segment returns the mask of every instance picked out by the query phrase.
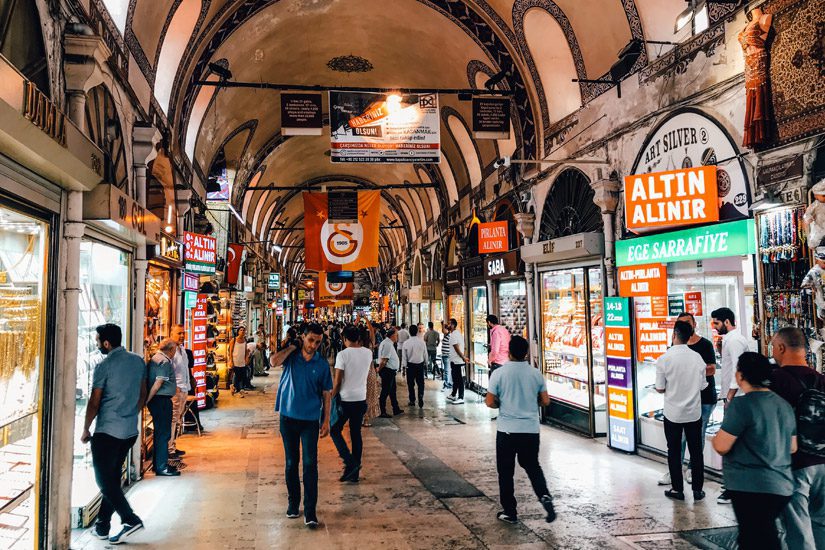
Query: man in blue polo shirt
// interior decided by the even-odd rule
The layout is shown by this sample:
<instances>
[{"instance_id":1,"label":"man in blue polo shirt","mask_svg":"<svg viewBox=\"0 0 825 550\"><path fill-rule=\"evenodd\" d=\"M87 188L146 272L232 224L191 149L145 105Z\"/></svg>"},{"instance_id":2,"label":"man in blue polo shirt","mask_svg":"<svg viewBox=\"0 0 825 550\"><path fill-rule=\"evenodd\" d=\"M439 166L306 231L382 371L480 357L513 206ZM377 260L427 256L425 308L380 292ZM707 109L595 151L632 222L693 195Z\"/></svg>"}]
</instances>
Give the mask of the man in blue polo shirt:
<instances>
[{"instance_id":1,"label":"man in blue polo shirt","mask_svg":"<svg viewBox=\"0 0 825 550\"><path fill-rule=\"evenodd\" d=\"M326 437L330 430L330 410L332 383L329 363L317 351L323 339L323 330L320 325L314 323L307 325L302 339L298 338L290 343L276 355L274 363L283 365L276 402L275 410L280 413L280 428L285 454L285 475L288 492L287 518L298 518L301 495L300 479L298 474L301 446L303 450L304 517L306 526L313 528L318 526L316 511L318 488L317 446L319 437Z\"/></svg>"}]
</instances>

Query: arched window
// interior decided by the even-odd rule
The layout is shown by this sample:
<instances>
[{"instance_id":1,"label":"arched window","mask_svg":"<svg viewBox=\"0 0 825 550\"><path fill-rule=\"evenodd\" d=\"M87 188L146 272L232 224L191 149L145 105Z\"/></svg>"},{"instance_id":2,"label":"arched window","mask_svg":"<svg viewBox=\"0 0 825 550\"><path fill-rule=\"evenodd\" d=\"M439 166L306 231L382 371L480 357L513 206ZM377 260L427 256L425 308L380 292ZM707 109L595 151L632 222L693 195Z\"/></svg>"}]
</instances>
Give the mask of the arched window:
<instances>
[{"instance_id":1,"label":"arched window","mask_svg":"<svg viewBox=\"0 0 825 550\"><path fill-rule=\"evenodd\" d=\"M549 117L551 122L558 120L581 108L581 95L579 84L571 81L578 77L572 55L568 46L567 38L558 22L549 12L539 8L528 10L524 17L524 34L532 57L536 65L545 94Z\"/></svg>"},{"instance_id":2,"label":"arched window","mask_svg":"<svg viewBox=\"0 0 825 550\"><path fill-rule=\"evenodd\" d=\"M0 53L43 93L50 97L47 59L38 9L34 1L16 1L0 0Z\"/></svg>"},{"instance_id":3,"label":"arched window","mask_svg":"<svg viewBox=\"0 0 825 550\"><path fill-rule=\"evenodd\" d=\"M128 164L126 158L121 124L113 97L104 85L99 85L86 92L86 126L89 137L104 152L103 173L104 182L112 184L131 195L131 190L127 189L128 185Z\"/></svg>"},{"instance_id":4,"label":"arched window","mask_svg":"<svg viewBox=\"0 0 825 550\"><path fill-rule=\"evenodd\" d=\"M416 257L414 263L412 277L412 286L418 286L422 284L422 268L421 261L420 257Z\"/></svg>"},{"instance_id":5,"label":"arched window","mask_svg":"<svg viewBox=\"0 0 825 550\"><path fill-rule=\"evenodd\" d=\"M183 0L177 9L164 36L156 69L154 89L155 96L163 112L167 114L170 104L173 84L183 54L189 42L201 11L201 0Z\"/></svg>"},{"instance_id":6,"label":"arched window","mask_svg":"<svg viewBox=\"0 0 825 550\"><path fill-rule=\"evenodd\" d=\"M482 175L480 160L472 140L463 122L457 116L451 115L447 118L449 128L458 146L468 171L471 187L475 188L481 183Z\"/></svg>"},{"instance_id":7,"label":"arched window","mask_svg":"<svg viewBox=\"0 0 825 550\"><path fill-rule=\"evenodd\" d=\"M125 35L125 28L128 15L129 4L129 0L102 0L103 3L111 18L122 35Z\"/></svg>"},{"instance_id":8,"label":"arched window","mask_svg":"<svg viewBox=\"0 0 825 550\"><path fill-rule=\"evenodd\" d=\"M574 168L567 168L556 179L545 201L541 219L540 234L540 241L548 240L584 232L603 231L603 223L600 211L593 201L595 194L586 175Z\"/></svg>"}]
</instances>

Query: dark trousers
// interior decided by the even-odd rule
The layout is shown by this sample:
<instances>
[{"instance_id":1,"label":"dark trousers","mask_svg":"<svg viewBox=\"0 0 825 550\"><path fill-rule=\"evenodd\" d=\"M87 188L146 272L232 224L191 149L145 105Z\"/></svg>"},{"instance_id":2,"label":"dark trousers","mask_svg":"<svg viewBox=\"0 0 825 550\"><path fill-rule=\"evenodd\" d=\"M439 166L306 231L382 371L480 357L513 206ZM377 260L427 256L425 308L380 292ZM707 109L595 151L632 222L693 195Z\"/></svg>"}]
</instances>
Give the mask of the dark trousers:
<instances>
[{"instance_id":1,"label":"dark trousers","mask_svg":"<svg viewBox=\"0 0 825 550\"><path fill-rule=\"evenodd\" d=\"M684 434L691 457L692 487L693 491L699 491L703 490L704 474L704 466L702 446L702 419L686 423L676 423L664 418L664 428L668 451L668 463L673 491L683 492L684 486L682 468L681 441Z\"/></svg>"},{"instance_id":2,"label":"dark trousers","mask_svg":"<svg viewBox=\"0 0 825 550\"><path fill-rule=\"evenodd\" d=\"M498 431L496 441L496 458L500 495L500 502L505 513L513 518L517 516L517 503L514 493L514 477L516 460L526 472L536 495L539 499L545 495L549 495L546 480L538 460L539 444L539 434L525 433L507 433Z\"/></svg>"},{"instance_id":3,"label":"dark trousers","mask_svg":"<svg viewBox=\"0 0 825 550\"><path fill-rule=\"evenodd\" d=\"M94 434L91 443L92 459L96 482L102 494L102 499L97 520L99 524L109 527L114 511L118 514L122 523L132 525L140 523L140 519L133 511L122 490L121 483L121 478L124 461L129 451L135 443L137 436L126 439L115 438L107 434L98 432Z\"/></svg>"},{"instance_id":4,"label":"dark trousers","mask_svg":"<svg viewBox=\"0 0 825 550\"><path fill-rule=\"evenodd\" d=\"M363 445L361 430L363 418L367 410L367 405L366 401L349 402L341 401L341 408L342 412L335 425L331 426L330 435L332 440L346 468L350 469L361 464ZM342 435L343 429L348 421L352 447L352 451L348 448L347 444Z\"/></svg>"},{"instance_id":5,"label":"dark trousers","mask_svg":"<svg viewBox=\"0 0 825 550\"><path fill-rule=\"evenodd\" d=\"M423 400L425 384L425 375L426 363L408 363L407 366L407 374L406 372L409 401L412 405L416 401L415 396L416 394L415 389L416 383L418 387L417 395L419 405L423 405Z\"/></svg>"},{"instance_id":6,"label":"dark trousers","mask_svg":"<svg viewBox=\"0 0 825 550\"><path fill-rule=\"evenodd\" d=\"M463 399L464 395L464 381L463 377L464 369L464 364L459 364L451 363L451 372L453 385L451 395L454 397L458 396L458 398Z\"/></svg>"},{"instance_id":7,"label":"dark trousers","mask_svg":"<svg viewBox=\"0 0 825 550\"><path fill-rule=\"evenodd\" d=\"M242 367L232 367L233 375L233 386L236 392L246 389L249 384L247 377L248 370L246 366Z\"/></svg>"},{"instance_id":8,"label":"dark trousers","mask_svg":"<svg viewBox=\"0 0 825 550\"><path fill-rule=\"evenodd\" d=\"M790 500L792 496L782 496L774 494L745 492L728 490L739 527L738 541L740 550L778 550L782 548L776 524L776 520Z\"/></svg>"},{"instance_id":9,"label":"dark trousers","mask_svg":"<svg viewBox=\"0 0 825 550\"><path fill-rule=\"evenodd\" d=\"M317 455L320 421L307 421L294 419L281 415L280 420L280 433L282 437L285 455L285 477L288 493L288 509L297 512L301 501L301 483L298 471L298 464L303 458L304 513L306 517L315 516L318 491L318 466Z\"/></svg>"},{"instance_id":10,"label":"dark trousers","mask_svg":"<svg viewBox=\"0 0 825 550\"><path fill-rule=\"evenodd\" d=\"M502 364L498 363L491 363L489 364L488 377L488 384L489 382L490 377L491 378L494 371L502 366Z\"/></svg>"},{"instance_id":11,"label":"dark trousers","mask_svg":"<svg viewBox=\"0 0 825 550\"><path fill-rule=\"evenodd\" d=\"M428 350L428 370L432 372L434 381L436 379L437 371L437 354L438 354L437 350Z\"/></svg>"},{"instance_id":12,"label":"dark trousers","mask_svg":"<svg viewBox=\"0 0 825 550\"><path fill-rule=\"evenodd\" d=\"M156 472L165 470L168 465L168 444L171 437L171 430L172 412L173 410L171 397L155 395L147 405L152 416L153 424L154 469Z\"/></svg>"},{"instance_id":13,"label":"dark trousers","mask_svg":"<svg viewBox=\"0 0 825 550\"><path fill-rule=\"evenodd\" d=\"M389 397L394 413L398 413L401 410L398 403L397 396L397 392L396 371L387 367L385 367L379 370L379 375L381 379L381 390L379 398L379 403L381 414L386 414L386 399Z\"/></svg>"}]
</instances>

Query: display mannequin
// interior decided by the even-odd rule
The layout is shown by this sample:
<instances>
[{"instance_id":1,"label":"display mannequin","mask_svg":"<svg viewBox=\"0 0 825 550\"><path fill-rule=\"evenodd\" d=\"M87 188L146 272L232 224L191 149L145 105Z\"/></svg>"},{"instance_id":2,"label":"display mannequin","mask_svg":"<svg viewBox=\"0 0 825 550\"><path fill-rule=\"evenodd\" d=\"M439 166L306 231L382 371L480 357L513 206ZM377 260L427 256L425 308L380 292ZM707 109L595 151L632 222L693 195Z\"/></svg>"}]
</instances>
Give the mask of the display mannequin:
<instances>
[{"instance_id":1,"label":"display mannequin","mask_svg":"<svg viewBox=\"0 0 825 550\"><path fill-rule=\"evenodd\" d=\"M768 96L768 68L766 43L772 23L772 15L764 13L760 8L756 8L751 11L751 19L744 29L738 34L738 39L743 50L745 58L746 110L743 146L750 148L763 144L768 138L768 119L769 115Z\"/></svg>"},{"instance_id":2,"label":"display mannequin","mask_svg":"<svg viewBox=\"0 0 825 550\"><path fill-rule=\"evenodd\" d=\"M808 247L815 250L820 245L822 240L825 235L825 179L822 179L811 188L814 199L809 207L807 208L803 218L807 232Z\"/></svg>"}]
</instances>

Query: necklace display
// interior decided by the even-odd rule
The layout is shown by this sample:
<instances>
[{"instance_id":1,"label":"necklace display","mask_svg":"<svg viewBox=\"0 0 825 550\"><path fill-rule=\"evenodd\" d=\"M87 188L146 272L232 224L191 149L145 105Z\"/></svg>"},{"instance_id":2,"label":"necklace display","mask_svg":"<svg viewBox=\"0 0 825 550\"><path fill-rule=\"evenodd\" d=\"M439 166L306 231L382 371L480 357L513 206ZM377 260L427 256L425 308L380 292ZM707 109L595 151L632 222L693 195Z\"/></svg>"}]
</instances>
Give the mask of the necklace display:
<instances>
[{"instance_id":1,"label":"necklace display","mask_svg":"<svg viewBox=\"0 0 825 550\"><path fill-rule=\"evenodd\" d=\"M27 379L35 369L40 350L40 314L41 306L39 297L28 294L29 289L0 289L0 380L8 380L17 372L22 373Z\"/></svg>"}]
</instances>

